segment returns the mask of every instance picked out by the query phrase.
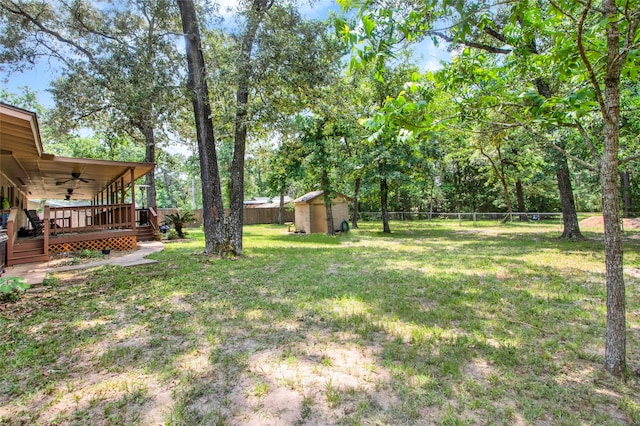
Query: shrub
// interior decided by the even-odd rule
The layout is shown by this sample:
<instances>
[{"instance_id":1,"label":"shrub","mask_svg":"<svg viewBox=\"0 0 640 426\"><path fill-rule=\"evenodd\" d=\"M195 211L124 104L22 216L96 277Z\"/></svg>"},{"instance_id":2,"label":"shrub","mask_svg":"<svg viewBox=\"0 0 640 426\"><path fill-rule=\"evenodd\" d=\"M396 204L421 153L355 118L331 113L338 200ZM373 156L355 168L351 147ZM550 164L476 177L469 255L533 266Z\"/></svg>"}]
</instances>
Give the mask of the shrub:
<instances>
[{"instance_id":1,"label":"shrub","mask_svg":"<svg viewBox=\"0 0 640 426\"><path fill-rule=\"evenodd\" d=\"M176 212L178 213L169 214L164 218L163 222L168 225L172 225L177 233L179 238L184 238L183 228L185 224L191 222L195 221L195 215L190 211Z\"/></svg>"},{"instance_id":2,"label":"shrub","mask_svg":"<svg viewBox=\"0 0 640 426\"><path fill-rule=\"evenodd\" d=\"M15 301L19 299L21 291L23 292L30 287L30 286L23 277L13 277L4 277L0 278L0 296L3 301Z\"/></svg>"}]
</instances>

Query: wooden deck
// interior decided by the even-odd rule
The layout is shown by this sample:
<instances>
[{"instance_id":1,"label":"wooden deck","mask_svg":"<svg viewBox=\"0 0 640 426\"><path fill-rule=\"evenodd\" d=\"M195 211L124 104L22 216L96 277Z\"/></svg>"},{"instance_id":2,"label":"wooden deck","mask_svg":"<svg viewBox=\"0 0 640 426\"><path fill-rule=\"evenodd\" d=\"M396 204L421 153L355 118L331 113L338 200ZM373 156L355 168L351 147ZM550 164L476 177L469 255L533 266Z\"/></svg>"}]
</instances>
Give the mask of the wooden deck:
<instances>
[{"instance_id":1,"label":"wooden deck","mask_svg":"<svg viewBox=\"0 0 640 426\"><path fill-rule=\"evenodd\" d=\"M134 250L138 241L146 241L153 240L157 231L157 215L154 209L140 209L132 210L130 206L116 205L105 205L76 208L51 209L46 206L44 216L44 232L38 236L17 237L14 224L15 220L9 220L9 227L14 238L9 241L7 253L7 265L13 265L48 260L49 253L78 251L83 249L96 250L110 249L115 250ZM14 217L21 212L16 211L11 213ZM70 219L65 223L66 218Z\"/></svg>"}]
</instances>

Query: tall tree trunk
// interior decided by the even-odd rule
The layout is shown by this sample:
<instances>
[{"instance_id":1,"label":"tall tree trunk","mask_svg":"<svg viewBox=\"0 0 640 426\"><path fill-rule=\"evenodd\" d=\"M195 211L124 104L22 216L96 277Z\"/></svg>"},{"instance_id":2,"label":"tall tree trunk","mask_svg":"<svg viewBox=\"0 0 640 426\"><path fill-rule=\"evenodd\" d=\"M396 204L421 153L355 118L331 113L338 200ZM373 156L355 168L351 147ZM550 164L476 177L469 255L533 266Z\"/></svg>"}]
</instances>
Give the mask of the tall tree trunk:
<instances>
[{"instance_id":1,"label":"tall tree trunk","mask_svg":"<svg viewBox=\"0 0 640 426\"><path fill-rule=\"evenodd\" d=\"M526 213L526 209L523 189L522 182L519 177L516 182L516 198L518 206L518 210L521 214L519 216L519 220L522 222L527 222L528 220Z\"/></svg>"},{"instance_id":2,"label":"tall tree trunk","mask_svg":"<svg viewBox=\"0 0 640 426\"><path fill-rule=\"evenodd\" d=\"M285 207L284 202L285 192L285 188L283 187L280 191L279 200L278 221L279 224L284 224L284 211Z\"/></svg>"},{"instance_id":3,"label":"tall tree trunk","mask_svg":"<svg viewBox=\"0 0 640 426\"><path fill-rule=\"evenodd\" d=\"M560 238L576 241L584 239L579 228L579 224L575 204L569 169L565 154L554 154L556 161L556 174L560 197L562 212L564 229Z\"/></svg>"},{"instance_id":4,"label":"tall tree trunk","mask_svg":"<svg viewBox=\"0 0 640 426\"><path fill-rule=\"evenodd\" d=\"M246 148L249 90L250 78L252 70L251 53L259 25L263 15L273 4L273 0L252 0L247 19L247 26L242 37L240 56L238 62L238 85L236 95L235 136L233 158L231 168L230 215L227 219L228 223L230 248L234 255L242 255L243 251L242 244L243 217L245 148Z\"/></svg>"},{"instance_id":5,"label":"tall tree trunk","mask_svg":"<svg viewBox=\"0 0 640 426\"><path fill-rule=\"evenodd\" d=\"M150 127L143 127L142 132L145 138L145 163L156 163L154 128ZM157 196L155 180L155 168L145 176L145 185L147 185L147 190L146 195L147 207L151 207L156 208L157 204Z\"/></svg>"},{"instance_id":6,"label":"tall tree trunk","mask_svg":"<svg viewBox=\"0 0 640 426\"><path fill-rule=\"evenodd\" d=\"M626 358L625 287L623 273L623 255L619 217L618 190L617 186L618 178L619 125L620 121L620 73L629 51L620 53L620 36L618 24L618 8L615 0L603 0L602 5L603 14L606 19L607 51L607 71L604 80L604 106L604 110L601 110L604 122L604 145L601 166L601 181L603 205L605 247L607 310L605 355L605 369L618 377L626 371ZM586 56L581 49L582 57Z\"/></svg>"},{"instance_id":7,"label":"tall tree trunk","mask_svg":"<svg viewBox=\"0 0 640 426\"><path fill-rule=\"evenodd\" d=\"M614 375L619 376L623 373L626 367L626 357L625 288L623 274L623 255L619 220L618 179L617 125L613 126L605 120L605 145L602 158L601 180L604 226L606 277L607 311L605 353L605 369ZM615 110L615 93L609 92L607 98L608 110Z\"/></svg>"},{"instance_id":8,"label":"tall tree trunk","mask_svg":"<svg viewBox=\"0 0 640 426\"><path fill-rule=\"evenodd\" d=\"M165 190L167 194L167 200L169 204L170 207L177 207L177 204L173 195L173 191L170 190L170 183L168 173L166 169L162 169L163 182L164 184ZM192 192L195 192L195 186L193 178L192 181ZM195 205L192 205L192 208L195 209Z\"/></svg>"},{"instance_id":9,"label":"tall tree trunk","mask_svg":"<svg viewBox=\"0 0 640 426\"><path fill-rule=\"evenodd\" d=\"M580 231L575 202L566 155L556 152L551 154L555 160L557 181L558 185L562 211L563 221L563 233L560 239L567 239L576 241L585 239ZM548 80L539 77L535 82L538 93L546 99L551 98L552 93ZM564 141L559 141L558 145L564 149Z\"/></svg>"},{"instance_id":10,"label":"tall tree trunk","mask_svg":"<svg viewBox=\"0 0 640 426\"><path fill-rule=\"evenodd\" d=\"M389 224L388 201L388 187L387 180L384 174L384 167L382 162L379 162L380 184L380 196L381 210L383 225L383 233L391 233Z\"/></svg>"},{"instance_id":11,"label":"tall tree trunk","mask_svg":"<svg viewBox=\"0 0 640 426\"><path fill-rule=\"evenodd\" d=\"M482 155L489 161L490 165L496 176L499 180L501 184L503 191L507 208L507 213L501 223L505 223L509 221L513 212L510 194L504 168L504 161L503 163L501 152L499 147L497 148L498 158L498 162L501 166L499 168L496 163L491 156L487 154L482 146L479 146L479 150Z\"/></svg>"},{"instance_id":12,"label":"tall tree trunk","mask_svg":"<svg viewBox=\"0 0 640 426\"><path fill-rule=\"evenodd\" d=\"M628 170L624 170L621 174L621 179L623 194L624 217L629 218L631 213L631 195L630 178L630 174Z\"/></svg>"},{"instance_id":13,"label":"tall tree trunk","mask_svg":"<svg viewBox=\"0 0 640 426\"><path fill-rule=\"evenodd\" d=\"M177 0L180 11L183 29L185 35L188 69L188 86L192 100L196 125L202 187L205 242L204 253L222 254L226 245L224 237L224 214L213 127L211 119L211 111L205 66L197 17L193 0Z\"/></svg>"},{"instance_id":14,"label":"tall tree trunk","mask_svg":"<svg viewBox=\"0 0 640 426\"><path fill-rule=\"evenodd\" d=\"M353 208L352 225L352 229L358 229L359 202L359 195L361 184L361 177L357 176L355 180L355 185L353 201Z\"/></svg>"},{"instance_id":15,"label":"tall tree trunk","mask_svg":"<svg viewBox=\"0 0 640 426\"><path fill-rule=\"evenodd\" d=\"M332 194L330 190L328 170L324 169L323 168L321 176L321 187L324 193L323 195L326 214L327 230L327 235L334 236L335 234L335 229L333 221L332 203Z\"/></svg>"}]
</instances>

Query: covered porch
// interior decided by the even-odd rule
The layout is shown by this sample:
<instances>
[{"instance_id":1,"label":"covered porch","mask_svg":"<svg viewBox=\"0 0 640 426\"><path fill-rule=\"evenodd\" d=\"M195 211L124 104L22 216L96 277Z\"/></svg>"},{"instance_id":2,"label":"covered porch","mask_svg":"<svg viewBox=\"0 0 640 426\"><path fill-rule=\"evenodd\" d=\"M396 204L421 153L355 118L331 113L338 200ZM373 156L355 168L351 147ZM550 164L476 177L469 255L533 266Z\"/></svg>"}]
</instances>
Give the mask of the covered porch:
<instances>
[{"instance_id":1,"label":"covered porch","mask_svg":"<svg viewBox=\"0 0 640 426\"><path fill-rule=\"evenodd\" d=\"M136 181L154 169L155 164L61 157L43 152L36 114L15 107L0 103L1 142L0 151L0 194L3 204L0 213L0 224L6 234L5 252L2 260L8 265L48 260L50 253L79 250L85 248L97 250L109 248L114 250L131 249L135 247L138 240L150 240L158 230L157 214L154 208L138 208L138 204L143 205L142 192ZM54 203L36 204L31 200L62 200Z\"/></svg>"}]
</instances>

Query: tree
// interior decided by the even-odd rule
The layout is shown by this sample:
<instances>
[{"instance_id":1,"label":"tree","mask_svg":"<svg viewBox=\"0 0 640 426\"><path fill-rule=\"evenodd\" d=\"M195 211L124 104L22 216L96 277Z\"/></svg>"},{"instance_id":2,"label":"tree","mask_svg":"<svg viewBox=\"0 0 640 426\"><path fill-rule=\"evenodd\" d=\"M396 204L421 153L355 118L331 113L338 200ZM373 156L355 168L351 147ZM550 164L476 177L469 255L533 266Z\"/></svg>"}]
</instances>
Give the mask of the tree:
<instances>
[{"instance_id":1,"label":"tree","mask_svg":"<svg viewBox=\"0 0 640 426\"><path fill-rule=\"evenodd\" d=\"M442 1L437 3L397 1L391 4L401 4L405 7L392 8L389 4L374 6L375 2L369 0L359 1L341 0L344 7L359 7L363 23L364 35L353 32L343 25L342 32L353 42L364 43L358 53L362 60L374 60L380 63L382 57L394 55L393 45L431 37L436 45L442 41L449 43L453 49L463 46L497 55L508 56L508 65L519 72L518 79L532 79L542 96L550 96L552 74L540 67L530 65L540 53L540 45L548 46L552 28L543 28L530 21L535 18L543 19L538 10L528 5L528 1L521 1L513 5L496 5L478 8L475 3ZM563 208L564 231L561 238L583 239L579 228L566 156L558 154L553 157L556 161L558 187ZM444 25L442 29L435 27L437 23Z\"/></svg>"},{"instance_id":2,"label":"tree","mask_svg":"<svg viewBox=\"0 0 640 426\"><path fill-rule=\"evenodd\" d=\"M211 117L211 110L204 58L203 53L201 39L195 6L192 0L177 0L180 11L186 46L188 70L188 87L193 105L196 126L203 200L203 217L205 237L205 253L225 255L227 253L233 254L233 249L225 235L224 225L225 221L215 145L215 139Z\"/></svg>"},{"instance_id":3,"label":"tree","mask_svg":"<svg viewBox=\"0 0 640 426\"><path fill-rule=\"evenodd\" d=\"M242 238L244 195L244 168L247 132L248 108L252 63L251 56L259 26L265 15L274 4L274 0L250 0L245 14L246 24L241 36L240 51L238 63L235 122L233 160L231 168L230 201L231 214L229 220L230 234L230 243L237 254L242 254Z\"/></svg>"},{"instance_id":4,"label":"tree","mask_svg":"<svg viewBox=\"0 0 640 426\"><path fill-rule=\"evenodd\" d=\"M50 123L63 135L73 128L90 128L112 141L123 140L125 136L142 141L145 147L144 162L155 162L158 129L171 115L179 103L179 93L175 81L180 75L180 64L172 37L174 18L170 0L140 0L126 5L116 3L96 8L91 2L77 1L69 4L62 2L55 3L4 1L0 2L0 13L7 25L17 25L16 32L10 32L1 40L3 52L17 68L26 61L35 61L38 56L45 55L63 64L62 76L52 83L52 91L56 104ZM156 206L155 176L153 171L146 175L147 193L147 205Z\"/></svg>"},{"instance_id":5,"label":"tree","mask_svg":"<svg viewBox=\"0 0 640 426\"><path fill-rule=\"evenodd\" d=\"M599 111L603 125L603 139L602 154L598 153L591 139L585 133L580 123L575 124L598 164L601 181L603 211L605 223L605 252L607 299L607 328L605 342L605 369L615 375L622 375L626 368L625 294L622 264L622 244L620 239L618 181L620 122L621 76L625 73L637 76L639 49L640 4L635 0L618 3L614 0L580 2L573 0L534 4L525 0L507 5L496 3L480 8L474 3L445 1L436 3L419 2L408 9L404 9L405 18L401 24L394 20L393 9L381 5L376 16L367 13L373 1L356 2L361 8L364 32L370 37L375 30L394 34L382 43L368 45L362 57L390 55L389 46L398 40L398 32L409 39L429 34L453 42L459 42L496 54L520 53L529 58L538 51L535 35L543 34L548 48L546 56L551 59L552 69L559 77L584 84L570 93L557 96L545 92L545 75L537 75L536 86L537 95L552 109L562 103L570 108L565 111L568 117L578 117L594 107ZM434 31L432 25L438 20L451 19L450 35ZM348 27L343 27L343 33L350 39L358 39L357 35L351 34ZM504 32L497 31L498 23L504 23ZM376 30L376 25L381 25L385 31ZM344 0L346 6L355 2Z\"/></svg>"},{"instance_id":6,"label":"tree","mask_svg":"<svg viewBox=\"0 0 640 426\"><path fill-rule=\"evenodd\" d=\"M618 180L620 121L620 81L623 70L638 69L635 63L640 57L638 50L640 43L640 3L636 1L628 1L620 9L615 0L603 0L599 8L590 1L585 4L572 2L562 2L557 10L577 24L575 36L577 48L587 79L593 88L598 107L604 123L604 144L600 165L600 171L603 203L607 301L607 321L605 345L605 369L615 375L623 375L626 369L626 351L625 292L617 184ZM603 61L603 65L599 69L595 67L596 61Z\"/></svg>"},{"instance_id":7,"label":"tree","mask_svg":"<svg viewBox=\"0 0 640 426\"><path fill-rule=\"evenodd\" d=\"M278 194L280 201L279 206L278 223L284 224L284 198L288 189L292 183L303 178L304 173L302 165L303 160L306 154L303 146L299 139L291 135L283 135L283 139L275 154L269 161L269 174L267 178L267 184L272 194Z\"/></svg>"}]
</instances>

